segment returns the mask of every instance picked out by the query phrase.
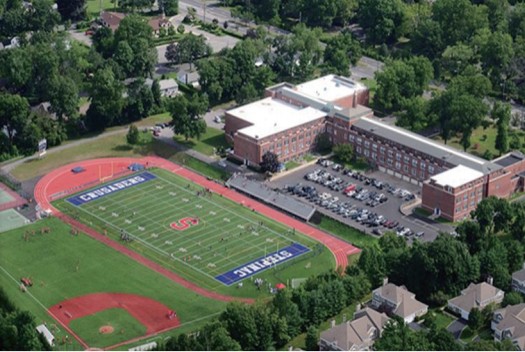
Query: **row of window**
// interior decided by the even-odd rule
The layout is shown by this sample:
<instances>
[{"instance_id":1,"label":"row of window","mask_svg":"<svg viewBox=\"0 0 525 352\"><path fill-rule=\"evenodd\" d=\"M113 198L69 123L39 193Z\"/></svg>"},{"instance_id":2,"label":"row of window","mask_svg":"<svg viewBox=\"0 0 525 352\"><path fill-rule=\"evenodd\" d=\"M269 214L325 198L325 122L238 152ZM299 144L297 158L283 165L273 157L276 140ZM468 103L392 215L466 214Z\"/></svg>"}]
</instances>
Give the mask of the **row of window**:
<instances>
[{"instance_id":1,"label":"row of window","mask_svg":"<svg viewBox=\"0 0 525 352\"><path fill-rule=\"evenodd\" d=\"M476 205L480 203L482 199L481 200L481 197L476 200L471 200L469 206L469 201L465 202L463 206L459 205L456 206L456 208L455 212L458 213L464 211L466 211L470 206L470 208L474 208Z\"/></svg>"},{"instance_id":2,"label":"row of window","mask_svg":"<svg viewBox=\"0 0 525 352\"><path fill-rule=\"evenodd\" d=\"M410 157L401 153L395 153L395 159L399 162L403 161L406 164L411 164L415 168L419 167L422 170L426 170L427 166L426 162L420 160L415 158ZM363 141L361 137L356 137L353 135L349 135L349 141L352 142L356 141L358 145L356 148L357 153L361 153L362 149L359 145L363 144ZM368 148L372 145L372 150L377 152L378 146L376 143L370 143L369 141L365 140L364 145L365 148ZM434 165L428 165L428 170L429 174L434 174L435 170ZM386 146L380 146L379 149L380 154L385 154L386 150ZM394 158L394 151L389 149L387 154L389 158ZM363 153L367 157L371 154L365 149ZM404 170L407 171L409 166L405 165ZM380 157L380 160L384 162L384 157ZM413 171L412 174L417 174L417 171ZM393 165L390 161L388 165ZM401 166L396 168L401 170ZM373 156L376 153L372 153ZM374 156L373 159L377 159ZM424 174L424 172L421 173Z\"/></svg>"}]
</instances>

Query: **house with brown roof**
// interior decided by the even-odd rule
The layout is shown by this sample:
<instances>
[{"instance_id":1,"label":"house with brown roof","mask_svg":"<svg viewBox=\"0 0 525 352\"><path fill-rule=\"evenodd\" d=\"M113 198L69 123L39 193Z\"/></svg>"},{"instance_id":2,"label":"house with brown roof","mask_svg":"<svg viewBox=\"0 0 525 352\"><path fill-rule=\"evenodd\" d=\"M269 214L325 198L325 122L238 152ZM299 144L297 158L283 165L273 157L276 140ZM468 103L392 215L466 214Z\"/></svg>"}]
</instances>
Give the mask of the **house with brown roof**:
<instances>
[{"instance_id":1,"label":"house with brown roof","mask_svg":"<svg viewBox=\"0 0 525 352\"><path fill-rule=\"evenodd\" d=\"M491 322L491 328L494 332L494 341L500 342L506 339L510 339L515 346L521 351L525 350L525 303L511 306L496 310L493 314L493 318Z\"/></svg>"},{"instance_id":2,"label":"house with brown roof","mask_svg":"<svg viewBox=\"0 0 525 352\"><path fill-rule=\"evenodd\" d=\"M105 11L100 12L100 16L99 20L102 25L109 28L113 31L114 31L119 27L120 23L126 16L126 14L115 12Z\"/></svg>"},{"instance_id":3,"label":"house with brown roof","mask_svg":"<svg viewBox=\"0 0 525 352\"><path fill-rule=\"evenodd\" d=\"M519 292L523 294L525 294L525 268L521 269L522 270L517 271L512 274L512 280L511 285L513 290Z\"/></svg>"},{"instance_id":4,"label":"house with brown roof","mask_svg":"<svg viewBox=\"0 0 525 352\"><path fill-rule=\"evenodd\" d=\"M354 313L353 321L347 321L335 326L335 321L333 321L331 328L322 332L320 336L319 346L321 351L365 351L370 350L376 339L380 337L386 323L390 320L386 314L378 312L368 307Z\"/></svg>"},{"instance_id":5,"label":"house with brown roof","mask_svg":"<svg viewBox=\"0 0 525 352\"><path fill-rule=\"evenodd\" d=\"M488 305L492 303L497 304L501 303L504 297L505 292L483 281L482 283L476 284L471 283L467 288L463 290L459 296L453 298L448 301L448 308L453 312L461 316L462 319L468 320L470 312L473 308L477 308L481 310Z\"/></svg>"},{"instance_id":6,"label":"house with brown roof","mask_svg":"<svg viewBox=\"0 0 525 352\"><path fill-rule=\"evenodd\" d=\"M381 311L401 317L407 323L413 322L415 318L426 314L428 310L428 306L415 299L415 294L407 290L405 286L397 286L391 283L385 283L384 285L374 290L371 305L374 308Z\"/></svg>"},{"instance_id":7,"label":"house with brown roof","mask_svg":"<svg viewBox=\"0 0 525 352\"><path fill-rule=\"evenodd\" d=\"M151 18L148 22L149 26L152 28L153 32L154 35L158 37L160 34L161 30L166 30L171 27L173 27L173 25L169 20L165 18L164 14L161 14L163 15L157 17Z\"/></svg>"}]
</instances>

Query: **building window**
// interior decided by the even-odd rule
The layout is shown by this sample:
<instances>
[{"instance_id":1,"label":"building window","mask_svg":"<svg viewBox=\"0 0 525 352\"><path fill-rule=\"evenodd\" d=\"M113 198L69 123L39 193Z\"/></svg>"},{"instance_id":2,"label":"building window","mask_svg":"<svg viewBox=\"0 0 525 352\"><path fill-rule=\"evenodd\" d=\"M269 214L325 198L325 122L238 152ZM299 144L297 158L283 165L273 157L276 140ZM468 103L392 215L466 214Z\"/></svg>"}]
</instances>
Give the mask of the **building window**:
<instances>
[{"instance_id":1,"label":"building window","mask_svg":"<svg viewBox=\"0 0 525 352\"><path fill-rule=\"evenodd\" d=\"M393 157L393 151L392 150L388 150L388 157Z\"/></svg>"},{"instance_id":2,"label":"building window","mask_svg":"<svg viewBox=\"0 0 525 352\"><path fill-rule=\"evenodd\" d=\"M464 211L465 210L468 208L468 204L465 204L463 207Z\"/></svg>"},{"instance_id":3,"label":"building window","mask_svg":"<svg viewBox=\"0 0 525 352\"><path fill-rule=\"evenodd\" d=\"M370 147L370 142L369 141L365 141L364 144L365 147L368 148Z\"/></svg>"},{"instance_id":4,"label":"building window","mask_svg":"<svg viewBox=\"0 0 525 352\"><path fill-rule=\"evenodd\" d=\"M380 153L383 154L385 153L386 148L383 146L381 146L380 149Z\"/></svg>"},{"instance_id":5,"label":"building window","mask_svg":"<svg viewBox=\"0 0 525 352\"><path fill-rule=\"evenodd\" d=\"M357 144L362 144L362 138L358 137L360 138L357 138Z\"/></svg>"},{"instance_id":6,"label":"building window","mask_svg":"<svg viewBox=\"0 0 525 352\"><path fill-rule=\"evenodd\" d=\"M365 149L364 151L364 155L367 157L369 157L370 153L369 150Z\"/></svg>"},{"instance_id":7,"label":"building window","mask_svg":"<svg viewBox=\"0 0 525 352\"><path fill-rule=\"evenodd\" d=\"M425 171L420 171L420 177L421 179L425 178Z\"/></svg>"},{"instance_id":8,"label":"building window","mask_svg":"<svg viewBox=\"0 0 525 352\"><path fill-rule=\"evenodd\" d=\"M409 166L405 165L403 167L404 172L408 172L408 167Z\"/></svg>"},{"instance_id":9,"label":"building window","mask_svg":"<svg viewBox=\"0 0 525 352\"><path fill-rule=\"evenodd\" d=\"M337 131L338 130L334 129L334 135L337 135Z\"/></svg>"},{"instance_id":10,"label":"building window","mask_svg":"<svg viewBox=\"0 0 525 352\"><path fill-rule=\"evenodd\" d=\"M426 167L426 166L425 162L421 161L423 162L420 162L420 167L423 171Z\"/></svg>"},{"instance_id":11,"label":"building window","mask_svg":"<svg viewBox=\"0 0 525 352\"><path fill-rule=\"evenodd\" d=\"M475 201L471 201L470 205L473 207L475 205Z\"/></svg>"},{"instance_id":12,"label":"building window","mask_svg":"<svg viewBox=\"0 0 525 352\"><path fill-rule=\"evenodd\" d=\"M463 198L465 201L468 200L468 194L465 194Z\"/></svg>"},{"instance_id":13,"label":"building window","mask_svg":"<svg viewBox=\"0 0 525 352\"><path fill-rule=\"evenodd\" d=\"M412 167L411 172L412 176L416 177L417 175L417 170L413 168Z\"/></svg>"},{"instance_id":14,"label":"building window","mask_svg":"<svg viewBox=\"0 0 525 352\"><path fill-rule=\"evenodd\" d=\"M380 158L379 158L381 162L384 162L385 160L384 156L380 156Z\"/></svg>"},{"instance_id":15,"label":"building window","mask_svg":"<svg viewBox=\"0 0 525 352\"><path fill-rule=\"evenodd\" d=\"M372 144L372 149L375 151L377 151L377 144L373 143L375 144Z\"/></svg>"},{"instance_id":16,"label":"building window","mask_svg":"<svg viewBox=\"0 0 525 352\"><path fill-rule=\"evenodd\" d=\"M396 153L396 159L397 161L401 161L401 157L402 157L400 153Z\"/></svg>"},{"instance_id":17,"label":"building window","mask_svg":"<svg viewBox=\"0 0 525 352\"><path fill-rule=\"evenodd\" d=\"M390 159L387 159L388 166L389 164L391 166L393 164L393 160L389 158Z\"/></svg>"},{"instance_id":18,"label":"building window","mask_svg":"<svg viewBox=\"0 0 525 352\"><path fill-rule=\"evenodd\" d=\"M408 164L410 162L410 158L408 156L404 156L404 162Z\"/></svg>"},{"instance_id":19,"label":"building window","mask_svg":"<svg viewBox=\"0 0 525 352\"><path fill-rule=\"evenodd\" d=\"M362 150L361 147L357 146L359 147L356 147L356 151L357 153L361 153Z\"/></svg>"},{"instance_id":20,"label":"building window","mask_svg":"<svg viewBox=\"0 0 525 352\"><path fill-rule=\"evenodd\" d=\"M460 203L461 199L462 198L456 198L456 204L459 203Z\"/></svg>"},{"instance_id":21,"label":"building window","mask_svg":"<svg viewBox=\"0 0 525 352\"><path fill-rule=\"evenodd\" d=\"M413 167L417 167L417 159L412 159L412 165Z\"/></svg>"},{"instance_id":22,"label":"building window","mask_svg":"<svg viewBox=\"0 0 525 352\"><path fill-rule=\"evenodd\" d=\"M355 136L353 135L349 135L349 141L353 142L354 140L355 142Z\"/></svg>"},{"instance_id":23,"label":"building window","mask_svg":"<svg viewBox=\"0 0 525 352\"><path fill-rule=\"evenodd\" d=\"M400 162L396 162L395 166L397 170L398 169L401 169L401 163Z\"/></svg>"},{"instance_id":24,"label":"building window","mask_svg":"<svg viewBox=\"0 0 525 352\"><path fill-rule=\"evenodd\" d=\"M375 159L373 160L377 159L377 153L373 152L372 155L372 159Z\"/></svg>"},{"instance_id":25,"label":"building window","mask_svg":"<svg viewBox=\"0 0 525 352\"><path fill-rule=\"evenodd\" d=\"M429 173L432 174L434 173L434 167L431 165L429 165L428 168Z\"/></svg>"}]
</instances>

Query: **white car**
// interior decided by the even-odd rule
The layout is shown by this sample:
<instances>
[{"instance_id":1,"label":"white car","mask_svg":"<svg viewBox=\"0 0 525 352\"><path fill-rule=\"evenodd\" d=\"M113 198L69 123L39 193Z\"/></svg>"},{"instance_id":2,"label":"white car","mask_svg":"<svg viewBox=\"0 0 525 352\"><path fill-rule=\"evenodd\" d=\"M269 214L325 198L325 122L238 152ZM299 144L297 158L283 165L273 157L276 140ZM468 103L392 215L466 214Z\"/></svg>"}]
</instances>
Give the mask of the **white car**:
<instances>
[{"instance_id":1,"label":"white car","mask_svg":"<svg viewBox=\"0 0 525 352\"><path fill-rule=\"evenodd\" d=\"M227 165L225 161L224 160L220 160L218 163L218 165L224 168L226 168Z\"/></svg>"}]
</instances>

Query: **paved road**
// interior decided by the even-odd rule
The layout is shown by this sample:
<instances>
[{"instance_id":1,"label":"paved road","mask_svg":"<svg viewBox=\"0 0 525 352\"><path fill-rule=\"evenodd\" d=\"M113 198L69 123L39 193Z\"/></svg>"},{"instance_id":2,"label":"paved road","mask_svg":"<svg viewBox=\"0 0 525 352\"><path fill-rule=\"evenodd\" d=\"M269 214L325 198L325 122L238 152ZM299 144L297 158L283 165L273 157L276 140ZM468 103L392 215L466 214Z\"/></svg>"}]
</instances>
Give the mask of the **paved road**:
<instances>
[{"instance_id":1,"label":"paved road","mask_svg":"<svg viewBox=\"0 0 525 352\"><path fill-rule=\"evenodd\" d=\"M459 340L462 330L467 326L467 322L462 319L456 319L447 327L447 331L448 331L453 335L456 340Z\"/></svg>"}]
</instances>

